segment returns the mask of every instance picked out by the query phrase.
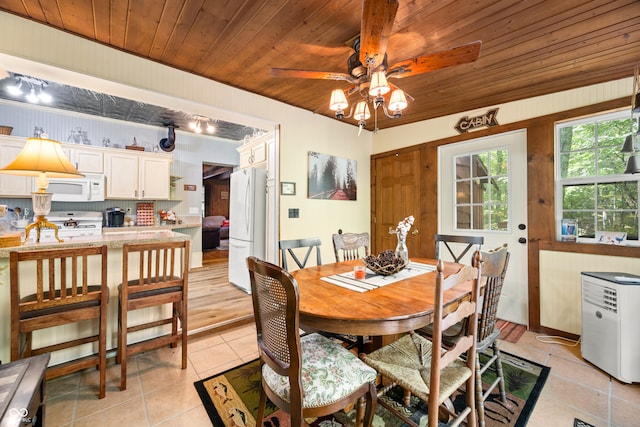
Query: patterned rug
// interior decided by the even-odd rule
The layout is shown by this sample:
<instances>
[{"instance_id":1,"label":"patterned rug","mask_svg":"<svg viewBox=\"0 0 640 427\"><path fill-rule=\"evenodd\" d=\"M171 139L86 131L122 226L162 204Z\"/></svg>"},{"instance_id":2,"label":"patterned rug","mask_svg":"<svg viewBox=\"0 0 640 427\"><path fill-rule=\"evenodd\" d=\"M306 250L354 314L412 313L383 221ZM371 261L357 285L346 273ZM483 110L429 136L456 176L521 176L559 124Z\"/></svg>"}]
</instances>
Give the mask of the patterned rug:
<instances>
[{"instance_id":1,"label":"patterned rug","mask_svg":"<svg viewBox=\"0 0 640 427\"><path fill-rule=\"evenodd\" d=\"M255 360L215 376L199 381L194 384L214 427L234 426L249 427L256 426L255 418L259 401L260 381L259 362ZM499 400L499 395L492 394L485 404L485 415L487 427L503 426L524 427L528 420L549 373L549 368L507 353L502 352L507 391L507 404L503 405ZM354 426L355 410L346 412L340 411L330 416L308 421L311 426L324 427ZM289 427L289 416L268 402L262 427ZM374 421L376 427L398 427L403 424L378 404ZM419 423L422 418L426 424L426 404L413 397L411 405L407 410L411 417ZM391 398L398 401L402 398L402 390L396 389L389 394ZM463 402L463 395L459 395L454 404ZM491 374L487 373L485 381L492 382Z\"/></svg>"}]
</instances>

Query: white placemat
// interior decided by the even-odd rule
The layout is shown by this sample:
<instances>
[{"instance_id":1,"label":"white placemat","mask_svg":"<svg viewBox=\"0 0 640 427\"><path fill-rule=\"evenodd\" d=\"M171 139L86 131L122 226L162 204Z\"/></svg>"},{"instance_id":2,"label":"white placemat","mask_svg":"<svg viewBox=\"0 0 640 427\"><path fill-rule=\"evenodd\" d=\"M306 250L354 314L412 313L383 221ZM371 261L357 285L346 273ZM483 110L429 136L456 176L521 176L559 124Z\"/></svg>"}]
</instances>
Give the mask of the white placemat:
<instances>
[{"instance_id":1,"label":"white placemat","mask_svg":"<svg viewBox=\"0 0 640 427\"><path fill-rule=\"evenodd\" d=\"M368 269L366 271L365 279L361 280L355 279L353 271L325 277L322 278L323 281L358 292L364 292L384 286L395 282L413 277L422 274L432 272L436 270L436 266L434 265L410 262L409 265L399 272L392 275L386 276L379 275Z\"/></svg>"}]
</instances>

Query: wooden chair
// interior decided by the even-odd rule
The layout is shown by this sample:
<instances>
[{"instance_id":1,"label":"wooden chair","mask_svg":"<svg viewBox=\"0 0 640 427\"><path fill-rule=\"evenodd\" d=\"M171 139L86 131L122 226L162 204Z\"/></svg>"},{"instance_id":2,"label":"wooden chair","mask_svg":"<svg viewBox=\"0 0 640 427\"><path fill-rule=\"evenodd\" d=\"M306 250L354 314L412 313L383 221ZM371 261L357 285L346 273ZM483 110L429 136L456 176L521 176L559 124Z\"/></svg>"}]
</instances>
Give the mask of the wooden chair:
<instances>
[{"instance_id":1,"label":"wooden chair","mask_svg":"<svg viewBox=\"0 0 640 427\"><path fill-rule=\"evenodd\" d=\"M506 244L493 251L481 253L483 278L485 280L481 313L478 322L478 342L476 348L477 355L476 362L476 399L479 427L485 427L484 402L495 388L499 387L500 398L502 403L506 403L505 381L503 372L498 339L501 331L496 326L498 305L510 256ZM489 386L486 391L483 390L482 381L482 375L495 364L496 379ZM488 359L483 365L479 354L484 354Z\"/></svg>"},{"instance_id":2,"label":"wooden chair","mask_svg":"<svg viewBox=\"0 0 640 427\"><path fill-rule=\"evenodd\" d=\"M332 235L333 245L336 262L347 260L353 260L363 258L369 255L370 240L369 233L344 233L340 232ZM340 253L343 255L341 260Z\"/></svg>"},{"instance_id":3,"label":"wooden chair","mask_svg":"<svg viewBox=\"0 0 640 427\"><path fill-rule=\"evenodd\" d=\"M282 268L288 271L287 254L288 253L300 269L305 268L307 262L314 248L316 251L316 265L322 265L320 251L321 239L316 237L312 238L299 239L285 240L279 240L279 246L281 253ZM303 260L300 261L293 249L306 248L306 252Z\"/></svg>"},{"instance_id":4,"label":"wooden chair","mask_svg":"<svg viewBox=\"0 0 640 427\"><path fill-rule=\"evenodd\" d=\"M431 342L414 331L391 343L369 354L360 355L365 362L391 381L378 392L378 397L384 395L392 388L398 385L428 403L428 427L437 427L439 409L455 419L451 425L457 425L466 419L469 426L476 426L474 380L477 314L476 306L479 292L480 268L465 266L457 273L444 279L444 262L439 259L437 267L433 337ZM472 281L473 285L470 300L463 302L451 313L444 315L443 296L447 290L465 281ZM469 319L470 328L452 349L442 348L442 331L466 318ZM449 398L463 385L465 386L465 408L458 413L454 412ZM409 425L416 426L403 412L381 399L377 401ZM409 405L407 393L404 404ZM473 257L479 257L477 250Z\"/></svg>"},{"instance_id":5,"label":"wooden chair","mask_svg":"<svg viewBox=\"0 0 640 427\"><path fill-rule=\"evenodd\" d=\"M476 367L475 371L476 385L476 404L479 426L484 427L485 423L484 403L493 390L498 386L501 402L506 404L506 392L498 339L500 335L500 330L496 328L498 304L508 265L510 255L506 243L503 246L488 252L481 252L483 289L482 307L478 319L478 332L476 350ZM443 332L443 344L447 347L451 348L464 333L465 324L462 322L452 326ZM496 378L484 392L483 388L482 375L492 367L496 374ZM430 339L433 333L431 327L427 327L417 331ZM482 363L481 353L487 358L486 362Z\"/></svg>"},{"instance_id":6,"label":"wooden chair","mask_svg":"<svg viewBox=\"0 0 640 427\"><path fill-rule=\"evenodd\" d=\"M161 242L137 244L124 244L122 249L123 259L122 282L119 286L118 329L118 343L116 362L121 364L121 390L126 390L126 371L127 357L143 351L168 345L175 348L180 341L182 348L182 370L187 367L187 313L190 240L176 242ZM129 327L128 313L133 310L171 304L171 316ZM171 324L171 333L132 344L128 343L127 337L128 333L164 325ZM129 270L129 266L138 264L136 269ZM177 328L180 321L180 332Z\"/></svg>"},{"instance_id":7,"label":"wooden chair","mask_svg":"<svg viewBox=\"0 0 640 427\"><path fill-rule=\"evenodd\" d=\"M61 376L95 366L99 368L99 397L104 399L106 387L106 350L108 289L107 284L107 246L101 246L41 250L10 251L11 337L11 361L97 342L97 353L88 356L50 367L45 375L47 379ZM97 334L60 342L33 349L32 333L38 330L85 321L95 319ZM50 333L49 337L56 338L56 333ZM90 284L95 276L95 284Z\"/></svg>"},{"instance_id":8,"label":"wooden chair","mask_svg":"<svg viewBox=\"0 0 640 427\"><path fill-rule=\"evenodd\" d=\"M459 263L462 259L473 246L476 245L476 250L480 250L481 246L484 242L484 238L481 236L460 236L456 235L434 234L435 246L435 259L441 259L440 249L441 243L445 246L455 263Z\"/></svg>"},{"instance_id":9,"label":"wooden chair","mask_svg":"<svg viewBox=\"0 0 640 427\"><path fill-rule=\"evenodd\" d=\"M282 268L250 256L247 261L250 277L262 377L262 386L258 410L257 423L261 425L267 397L277 406L291 415L291 426L302 426L306 417L317 417L331 414L357 401L356 421L359 426L364 412L364 425L371 426L375 408L375 386L376 372L339 344L319 334L309 334L301 337L299 331L299 296L297 283L291 275ZM363 407L366 400L366 413Z\"/></svg>"}]
</instances>

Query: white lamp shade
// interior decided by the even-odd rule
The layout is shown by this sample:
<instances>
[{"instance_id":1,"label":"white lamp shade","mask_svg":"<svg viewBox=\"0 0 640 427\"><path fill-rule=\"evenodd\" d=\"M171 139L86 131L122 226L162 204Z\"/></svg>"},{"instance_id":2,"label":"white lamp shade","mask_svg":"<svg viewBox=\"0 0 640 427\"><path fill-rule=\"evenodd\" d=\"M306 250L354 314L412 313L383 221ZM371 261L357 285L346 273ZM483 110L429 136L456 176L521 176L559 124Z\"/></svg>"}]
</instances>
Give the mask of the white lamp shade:
<instances>
[{"instance_id":1,"label":"white lamp shade","mask_svg":"<svg viewBox=\"0 0 640 427\"><path fill-rule=\"evenodd\" d=\"M370 116L370 111L368 105L365 101L361 101L356 104L354 115L353 118L359 121L366 120L371 117Z\"/></svg>"},{"instance_id":2,"label":"white lamp shade","mask_svg":"<svg viewBox=\"0 0 640 427\"><path fill-rule=\"evenodd\" d=\"M389 105L389 109L394 112L401 111L406 108L408 104L404 93L401 89L397 89L392 92L390 99Z\"/></svg>"},{"instance_id":3,"label":"white lamp shade","mask_svg":"<svg viewBox=\"0 0 640 427\"><path fill-rule=\"evenodd\" d=\"M369 95L374 96L380 96L385 94L389 92L390 88L387 82L386 77L383 71L376 71L372 76L369 89Z\"/></svg>"},{"instance_id":4,"label":"white lamp shade","mask_svg":"<svg viewBox=\"0 0 640 427\"><path fill-rule=\"evenodd\" d=\"M330 110L335 111L343 110L347 108L348 104L346 97L342 89L334 89L331 94L330 103Z\"/></svg>"},{"instance_id":5,"label":"white lamp shade","mask_svg":"<svg viewBox=\"0 0 640 427\"><path fill-rule=\"evenodd\" d=\"M38 176L44 172L48 178L71 178L85 176L79 173L72 163L68 160L63 151L60 142L47 139L33 138L29 138L26 143L23 149L13 161L6 166L0 169L0 173L28 176Z\"/></svg>"}]
</instances>

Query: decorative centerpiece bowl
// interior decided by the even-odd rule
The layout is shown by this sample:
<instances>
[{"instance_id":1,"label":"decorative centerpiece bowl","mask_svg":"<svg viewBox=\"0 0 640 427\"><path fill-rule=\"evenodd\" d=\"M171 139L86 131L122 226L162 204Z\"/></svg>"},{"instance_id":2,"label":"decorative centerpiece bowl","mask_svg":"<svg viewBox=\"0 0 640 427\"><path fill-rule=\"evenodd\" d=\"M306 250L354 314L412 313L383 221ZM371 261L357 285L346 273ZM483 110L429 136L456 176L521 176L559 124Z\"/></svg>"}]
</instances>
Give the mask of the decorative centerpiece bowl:
<instances>
[{"instance_id":1,"label":"decorative centerpiece bowl","mask_svg":"<svg viewBox=\"0 0 640 427\"><path fill-rule=\"evenodd\" d=\"M394 274L405 268L409 263L403 259L396 256L394 250L385 250L377 256L369 255L363 260L368 268L377 274L385 276Z\"/></svg>"}]
</instances>

